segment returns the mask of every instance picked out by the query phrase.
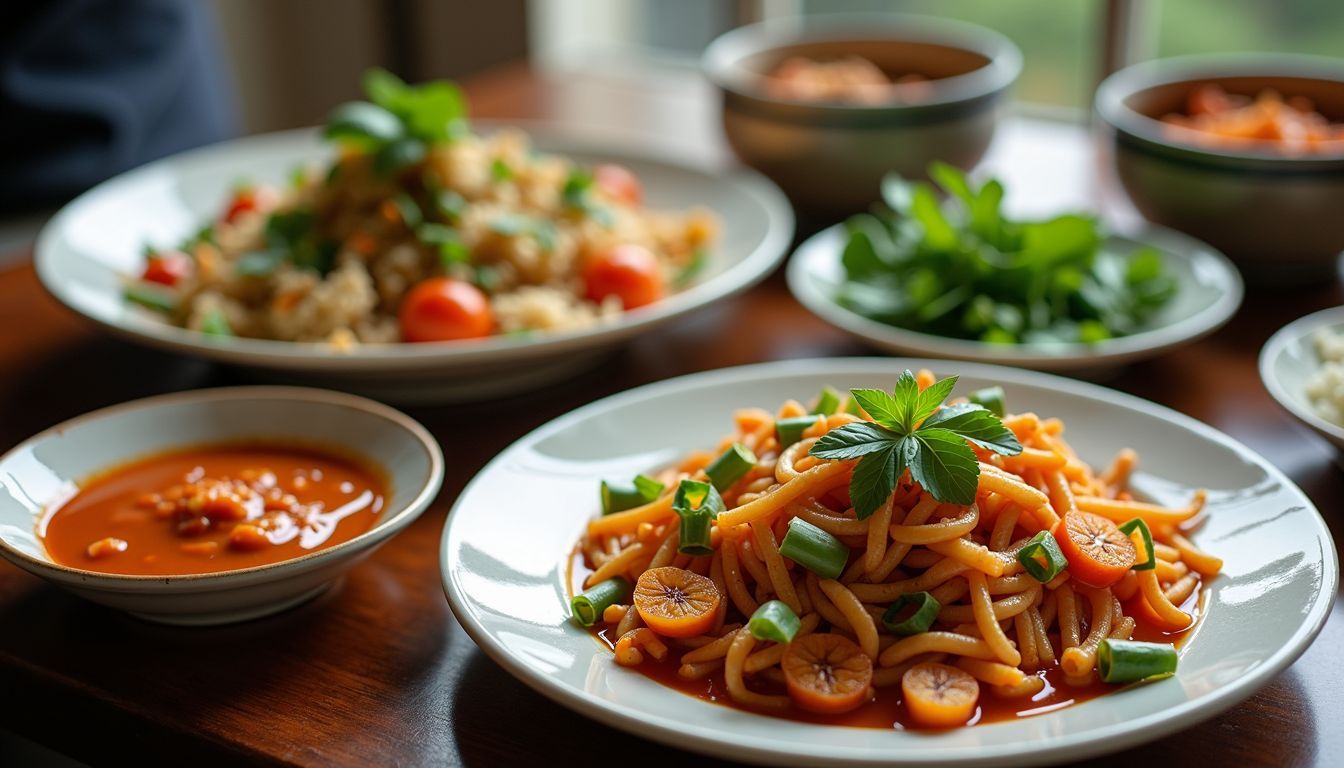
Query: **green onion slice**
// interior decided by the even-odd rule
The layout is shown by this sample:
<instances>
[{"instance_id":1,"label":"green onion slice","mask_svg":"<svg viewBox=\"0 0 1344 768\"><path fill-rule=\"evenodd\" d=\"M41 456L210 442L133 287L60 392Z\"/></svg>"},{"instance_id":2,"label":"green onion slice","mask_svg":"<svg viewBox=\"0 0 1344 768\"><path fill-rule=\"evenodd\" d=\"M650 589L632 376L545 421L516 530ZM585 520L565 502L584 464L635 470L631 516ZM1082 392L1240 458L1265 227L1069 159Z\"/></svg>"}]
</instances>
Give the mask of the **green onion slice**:
<instances>
[{"instance_id":1,"label":"green onion slice","mask_svg":"<svg viewBox=\"0 0 1344 768\"><path fill-rule=\"evenodd\" d=\"M200 328L201 332L207 335L219 337L232 337L234 333L227 319L221 310L216 309L208 313L203 317Z\"/></svg>"},{"instance_id":2,"label":"green onion slice","mask_svg":"<svg viewBox=\"0 0 1344 768\"><path fill-rule=\"evenodd\" d=\"M1107 638L1102 640L1098 648L1098 668L1102 681L1109 683L1123 683L1169 676L1177 672L1178 656L1175 647L1169 644Z\"/></svg>"},{"instance_id":3,"label":"green onion slice","mask_svg":"<svg viewBox=\"0 0 1344 768\"><path fill-rule=\"evenodd\" d=\"M681 481L674 496L672 507L680 519L680 541L678 549L680 553L696 556L713 554L710 537L713 520L727 508L713 484L687 479Z\"/></svg>"},{"instance_id":4,"label":"green onion slice","mask_svg":"<svg viewBox=\"0 0 1344 768\"><path fill-rule=\"evenodd\" d=\"M176 308L178 301L176 294L172 291L156 288L144 283L129 284L124 290L123 295L127 301L164 314L172 313Z\"/></svg>"},{"instance_id":5,"label":"green onion slice","mask_svg":"<svg viewBox=\"0 0 1344 768\"><path fill-rule=\"evenodd\" d=\"M756 464L757 458L752 451L739 443L735 443L706 468L705 472L716 489L722 492L743 476Z\"/></svg>"},{"instance_id":6,"label":"green onion slice","mask_svg":"<svg viewBox=\"0 0 1344 768\"><path fill-rule=\"evenodd\" d=\"M590 627L598 621L607 607L620 601L630 590L630 583L622 577L614 577L597 584L586 591L573 597L571 601L572 619L581 626Z\"/></svg>"},{"instance_id":7,"label":"green onion slice","mask_svg":"<svg viewBox=\"0 0 1344 768\"><path fill-rule=\"evenodd\" d=\"M776 434L781 449L789 447L800 440L804 431L816 423L818 418L816 415L801 416L784 418L776 421Z\"/></svg>"},{"instance_id":8,"label":"green onion slice","mask_svg":"<svg viewBox=\"0 0 1344 768\"><path fill-rule=\"evenodd\" d=\"M862 418L864 414L861 406L855 397L849 396L846 400L843 410L844 413L856 416Z\"/></svg>"},{"instance_id":9,"label":"green onion slice","mask_svg":"<svg viewBox=\"0 0 1344 768\"><path fill-rule=\"evenodd\" d=\"M999 386L992 386L972 392L968 395L968 399L971 403L980 405L993 413L1000 418L1005 417L1004 390Z\"/></svg>"},{"instance_id":10,"label":"green onion slice","mask_svg":"<svg viewBox=\"0 0 1344 768\"><path fill-rule=\"evenodd\" d=\"M846 566L849 554L848 546L828 532L799 518L793 518L789 523L788 529L779 547L781 554L825 579L834 579L839 577Z\"/></svg>"},{"instance_id":11,"label":"green onion slice","mask_svg":"<svg viewBox=\"0 0 1344 768\"><path fill-rule=\"evenodd\" d=\"M753 614L746 626L755 639L787 644L796 636L801 626L801 620L787 604L779 600L771 600L761 605Z\"/></svg>"},{"instance_id":12,"label":"green onion slice","mask_svg":"<svg viewBox=\"0 0 1344 768\"><path fill-rule=\"evenodd\" d=\"M916 635L928 631L936 619L942 606L928 591L900 595L888 608L882 616L882 624L893 633L904 636ZM901 611L909 606L914 606L914 612L907 618L900 621L896 620Z\"/></svg>"},{"instance_id":13,"label":"green onion slice","mask_svg":"<svg viewBox=\"0 0 1344 768\"><path fill-rule=\"evenodd\" d=\"M811 409L814 415L831 415L836 412L840 405L841 394L831 386L825 386L818 395L815 406Z\"/></svg>"},{"instance_id":14,"label":"green onion slice","mask_svg":"<svg viewBox=\"0 0 1344 768\"><path fill-rule=\"evenodd\" d=\"M644 475L637 475L629 484L621 484L604 480L601 483L602 514L606 515L644 505L657 499L666 486L661 483Z\"/></svg>"},{"instance_id":15,"label":"green onion slice","mask_svg":"<svg viewBox=\"0 0 1344 768\"><path fill-rule=\"evenodd\" d=\"M1019 551L1017 557L1024 568L1033 578L1042 583L1046 583L1052 580L1069 565L1056 540L1048 531L1040 531L1027 542Z\"/></svg>"},{"instance_id":16,"label":"green onion slice","mask_svg":"<svg viewBox=\"0 0 1344 768\"><path fill-rule=\"evenodd\" d=\"M1119 530L1129 536L1139 555L1132 569L1138 571L1151 570L1156 567L1155 551L1151 532L1145 521L1140 518L1135 518L1119 526Z\"/></svg>"}]
</instances>

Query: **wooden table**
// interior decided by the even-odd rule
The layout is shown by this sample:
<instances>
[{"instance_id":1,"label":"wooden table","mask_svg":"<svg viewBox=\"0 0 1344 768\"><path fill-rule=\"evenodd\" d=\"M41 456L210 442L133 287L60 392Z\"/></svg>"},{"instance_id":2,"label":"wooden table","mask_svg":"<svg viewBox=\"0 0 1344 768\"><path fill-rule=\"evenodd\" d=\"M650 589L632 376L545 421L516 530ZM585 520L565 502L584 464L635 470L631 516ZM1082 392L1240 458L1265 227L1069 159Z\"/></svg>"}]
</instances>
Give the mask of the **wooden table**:
<instances>
[{"instance_id":1,"label":"wooden table","mask_svg":"<svg viewBox=\"0 0 1344 768\"><path fill-rule=\"evenodd\" d=\"M0 724L86 762L350 764L587 765L594 744L611 756L642 745L640 741L571 713L518 683L477 650L448 610L440 585L436 554L446 511L461 488L487 459L528 430L581 404L626 388L694 371L785 358L871 354L870 350L808 314L792 299L778 273L755 290L640 338L597 372L487 409L465 406L412 409L448 448L451 459L442 494L430 510L321 599L276 617L220 629L179 629L152 625L79 600L0 561ZM111 403L168 391L229 383L231 374L208 364L141 349L106 337L47 297L27 264L0 274L0 451L62 419ZM1271 332L1301 314L1341 302L1338 284L1286 295L1270 294L1253 285L1239 316L1215 336L1169 356L1132 367L1113 386L1186 412L1225 431L1268 457L1306 490L1336 530L1343 530L1344 483L1328 446L1291 423L1261 388L1256 371L1256 354ZM1306 655L1259 694L1227 713L1163 741L1098 761L1098 765L1344 765L1344 668L1336 654L1344 645L1344 621L1337 615ZM705 87L684 76L567 76L549 80L514 66L468 82L477 114L495 117L541 117L640 131L722 158L713 103ZM1059 179L1036 188L1086 195L1089 188L1084 137L1075 129L1016 124L991 162L1008 177L1043 174L1038 157L1012 165L1022 154L1074 152L1072 169L1054 168ZM640 761L651 765L709 765L712 761L657 746Z\"/></svg>"}]
</instances>

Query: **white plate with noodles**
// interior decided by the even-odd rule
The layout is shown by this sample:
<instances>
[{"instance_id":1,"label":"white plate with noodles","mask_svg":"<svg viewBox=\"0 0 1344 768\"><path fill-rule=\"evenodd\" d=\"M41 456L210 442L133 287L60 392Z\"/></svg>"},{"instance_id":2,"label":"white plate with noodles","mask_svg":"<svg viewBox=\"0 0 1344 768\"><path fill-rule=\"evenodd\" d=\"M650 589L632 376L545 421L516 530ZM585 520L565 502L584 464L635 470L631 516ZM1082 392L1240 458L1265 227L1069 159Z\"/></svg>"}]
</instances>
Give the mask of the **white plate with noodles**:
<instances>
[{"instance_id":1,"label":"white plate with noodles","mask_svg":"<svg viewBox=\"0 0 1344 768\"><path fill-rule=\"evenodd\" d=\"M590 368L636 334L750 287L775 269L793 235L792 211L776 186L751 170L702 166L637 140L539 124L518 126L482 121L465 130L462 104L446 82L409 88L372 75L365 86L386 89L421 102L404 121L373 103L355 102L333 112L324 141L314 129L259 135L178 154L115 177L73 200L48 223L35 246L36 269L43 284L60 302L110 331L139 343L242 367L265 379L324 385L402 401L446 401L496 396L526 389ZM430 134L418 121L442 106Z\"/></svg>"},{"instance_id":2,"label":"white plate with noodles","mask_svg":"<svg viewBox=\"0 0 1344 768\"><path fill-rule=\"evenodd\" d=\"M790 361L715 371L649 385L593 403L541 427L502 452L464 489L448 518L440 556L445 590L454 612L482 651L541 694L604 723L664 743L720 756L773 765L1034 765L1078 759L1150 741L1213 716L1248 697L1296 659L1319 633L1338 585L1338 561L1326 526L1308 498L1265 459L1205 424L1148 402L1092 385L1026 371L974 364L901 360L831 359ZM978 455L988 466L969 487L919 471L943 499L973 493L974 505L944 507L907 481L861 525L848 505L872 506L872 491L852 490L845 461L818 459L777 445L841 430L854 416L774 422L826 387L894 389L903 370L924 368L960 378L950 400L1002 386L1008 425L1028 449L1016 456ZM1032 536L1064 502L1059 477L1074 494L1066 519L1088 520L1107 547L1128 547L1128 559L1084 558L1066 547L1064 576L1052 548ZM575 620L570 602L594 566L603 585L613 570L638 586L611 596L589 593ZM939 410L942 426L994 442L978 408ZM1116 543L1115 528L1132 515L1146 520L1156 541L1148 551L1138 528ZM1127 685L1097 682L1164 671L1175 663L1175 675ZM723 502L727 517L701 530L709 498ZM681 556L672 523L683 515L692 552ZM942 602L930 616L922 594L893 610L886 605L915 590ZM869 534L890 519L902 523L873 539L874 563L867 560ZM806 522L830 536L789 543ZM1163 620L1191 622L1178 635L1151 631ZM747 610L766 605L774 612L741 630ZM797 607L793 629L775 602ZM960 716L966 727L922 728ZM845 714L813 715L803 708L851 709ZM978 605L1006 619L1001 623L977 617ZM840 563L816 555L839 545ZM1151 550L1155 568L1135 570ZM763 532L730 524L754 519ZM962 693L932 695L950 682ZM694 491L701 479L722 492ZM772 646L771 632L794 641ZM1124 633L1149 645L1125 646ZM1163 594L1149 599L1149 577ZM734 440L757 459L728 448ZM1034 541L1025 559L1013 553Z\"/></svg>"}]
</instances>

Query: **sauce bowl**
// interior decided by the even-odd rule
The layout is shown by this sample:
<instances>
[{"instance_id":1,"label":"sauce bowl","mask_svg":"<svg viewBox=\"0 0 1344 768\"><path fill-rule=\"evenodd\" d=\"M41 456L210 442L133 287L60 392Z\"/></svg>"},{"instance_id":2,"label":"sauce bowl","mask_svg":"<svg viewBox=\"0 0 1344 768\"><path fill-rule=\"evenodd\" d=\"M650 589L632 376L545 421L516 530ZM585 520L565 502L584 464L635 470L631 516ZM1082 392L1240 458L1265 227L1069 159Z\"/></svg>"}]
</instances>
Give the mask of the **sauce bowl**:
<instances>
[{"instance_id":1,"label":"sauce bowl","mask_svg":"<svg viewBox=\"0 0 1344 768\"><path fill-rule=\"evenodd\" d=\"M238 387L177 393L120 404L77 417L43 431L0 456L0 554L15 565L90 600L156 622L183 625L212 625L248 620L284 610L320 594L356 563L417 518L437 495L443 479L443 458L438 444L424 427L396 410L362 398L322 390L281 387ZM76 568L53 561L37 530L47 510L64 499L87 478L133 460L195 445L249 441L287 442L359 458L383 475L388 487L384 505L373 527L352 539L287 560L241 569L193 575L118 575Z\"/></svg>"}]
</instances>

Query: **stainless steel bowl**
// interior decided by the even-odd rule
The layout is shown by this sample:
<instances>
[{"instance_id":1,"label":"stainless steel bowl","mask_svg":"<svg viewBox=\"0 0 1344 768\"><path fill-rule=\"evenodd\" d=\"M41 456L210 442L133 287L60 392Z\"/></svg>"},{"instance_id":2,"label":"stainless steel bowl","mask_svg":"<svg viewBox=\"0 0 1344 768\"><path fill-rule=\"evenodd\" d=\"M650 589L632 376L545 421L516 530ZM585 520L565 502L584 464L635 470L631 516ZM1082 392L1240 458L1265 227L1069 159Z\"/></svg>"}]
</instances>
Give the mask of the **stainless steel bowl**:
<instances>
[{"instance_id":1,"label":"stainless steel bowl","mask_svg":"<svg viewBox=\"0 0 1344 768\"><path fill-rule=\"evenodd\" d=\"M1138 210L1150 221L1184 231L1220 249L1256 282L1301 283L1333 277L1344 239L1344 153L1288 155L1271 148L1224 147L1192 144L1164 128L1162 115L1182 111L1189 92L1198 85L1214 82L1230 93L1253 95L1270 88L1286 97L1300 95L1311 99L1319 111L1334 121L1344 120L1344 59L1274 54L1237 54L1183 57L1146 62L1117 72L1102 83L1096 95L1096 113L1111 145L1115 175Z\"/></svg>"},{"instance_id":2,"label":"stainless steel bowl","mask_svg":"<svg viewBox=\"0 0 1344 768\"><path fill-rule=\"evenodd\" d=\"M930 162L940 160L968 169L977 163L989 146L1007 91L1021 72L1022 54L1007 38L991 30L951 20L899 15L844 16L792 19L744 26L722 35L707 48L702 59L703 72L722 92L724 131L739 159L774 179L803 213L843 214L865 209L878 195L881 176L892 170L909 177L923 177ZM854 55L865 57L888 73L918 73L930 79L927 96L908 103L859 104L803 101L774 96L765 89L765 77L781 60L794 55L822 59Z\"/></svg>"}]
</instances>

